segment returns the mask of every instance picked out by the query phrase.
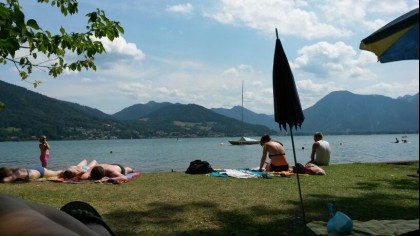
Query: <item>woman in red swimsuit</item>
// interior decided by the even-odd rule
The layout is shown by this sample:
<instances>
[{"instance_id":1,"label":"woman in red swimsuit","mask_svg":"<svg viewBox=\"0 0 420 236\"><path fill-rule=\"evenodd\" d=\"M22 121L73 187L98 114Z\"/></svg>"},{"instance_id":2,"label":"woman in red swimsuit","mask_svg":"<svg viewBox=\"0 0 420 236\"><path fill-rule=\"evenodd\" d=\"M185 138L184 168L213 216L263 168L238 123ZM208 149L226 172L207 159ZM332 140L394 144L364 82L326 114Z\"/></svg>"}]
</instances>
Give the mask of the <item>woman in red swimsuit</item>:
<instances>
[{"instance_id":1,"label":"woman in red swimsuit","mask_svg":"<svg viewBox=\"0 0 420 236\"><path fill-rule=\"evenodd\" d=\"M41 153L40 155L40 159L42 166L42 167L46 168L48 163L49 155L49 151L50 147L47 141L47 139L45 135L41 135L39 139L39 148Z\"/></svg>"}]
</instances>

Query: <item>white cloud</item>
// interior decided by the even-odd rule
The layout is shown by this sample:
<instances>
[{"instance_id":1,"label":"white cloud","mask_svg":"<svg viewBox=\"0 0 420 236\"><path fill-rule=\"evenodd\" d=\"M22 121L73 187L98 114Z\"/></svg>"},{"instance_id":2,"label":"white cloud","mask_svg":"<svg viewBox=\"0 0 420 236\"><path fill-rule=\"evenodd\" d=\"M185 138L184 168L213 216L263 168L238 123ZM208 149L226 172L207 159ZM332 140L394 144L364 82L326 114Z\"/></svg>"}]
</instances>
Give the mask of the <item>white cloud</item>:
<instances>
[{"instance_id":1,"label":"white cloud","mask_svg":"<svg viewBox=\"0 0 420 236\"><path fill-rule=\"evenodd\" d=\"M393 97L395 98L401 96L402 94L406 94L413 95L419 92L419 81L417 80L412 80L407 83L401 83L397 81L393 82L379 82L375 84L373 84L368 87L361 87L355 90L357 93L362 94L388 94L385 96Z\"/></svg>"},{"instance_id":2,"label":"white cloud","mask_svg":"<svg viewBox=\"0 0 420 236\"><path fill-rule=\"evenodd\" d=\"M186 4L181 4L177 5L167 6L166 10L169 12L179 13L188 14L192 12L193 11L193 7L192 4L188 3Z\"/></svg>"},{"instance_id":3,"label":"white cloud","mask_svg":"<svg viewBox=\"0 0 420 236\"><path fill-rule=\"evenodd\" d=\"M137 48L136 44L132 43L127 43L127 41L122 37L115 38L112 42L108 38L102 37L104 38L99 39L103 45L105 49L108 54L118 54L128 56L136 60L140 60L144 59L145 55L144 54L141 50Z\"/></svg>"},{"instance_id":4,"label":"white cloud","mask_svg":"<svg viewBox=\"0 0 420 236\"><path fill-rule=\"evenodd\" d=\"M253 73L254 71L252 66L248 65L247 65L242 64L235 67L230 68L222 72L221 75L225 77L234 76L238 77L243 76L249 73Z\"/></svg>"},{"instance_id":5,"label":"white cloud","mask_svg":"<svg viewBox=\"0 0 420 236\"><path fill-rule=\"evenodd\" d=\"M298 51L298 56L292 64L292 68L300 70L304 72L312 74L314 79L319 80L325 80L333 78L336 80L358 80L375 77L373 76L375 75L360 62L356 52L351 46L347 45L343 42L338 42L334 44L326 42L321 42L304 47Z\"/></svg>"},{"instance_id":6,"label":"white cloud","mask_svg":"<svg viewBox=\"0 0 420 236\"><path fill-rule=\"evenodd\" d=\"M307 4L302 1L280 1L268 0L264 1L256 0L244 0L240 1L232 0L221 0L222 7L218 11L212 12L206 12L204 15L210 17L223 24L242 25L271 35L276 27L281 35L290 35L302 37L308 39L327 37L342 37L350 34L349 31L336 27L332 24L321 21L315 12L304 8Z\"/></svg>"},{"instance_id":7,"label":"white cloud","mask_svg":"<svg viewBox=\"0 0 420 236\"><path fill-rule=\"evenodd\" d=\"M274 28L279 29L279 35L286 48L303 108L307 108L332 91L343 90L365 94L378 94L395 97L418 92L418 63L405 62L381 64L373 53L358 49L360 40L400 15L419 5L418 1L410 0L342 0L338 1L330 0L309 1L303 0L236 0L194 1L194 6L189 3L167 5L159 1L146 1L141 4L134 0L127 0L123 3L103 2L96 0L79 6L89 5L89 9L80 9L80 13L99 6L115 19L121 20L125 35L113 41L102 39L107 53L95 57L96 71L82 71L78 73L64 73L56 80L50 81L44 72L35 71L29 79L45 81L36 91L55 98L90 106L111 114L131 105L150 102L194 103L209 108L221 107L230 108L241 104L241 84L244 80L244 106L252 111L270 114L273 110L271 72L274 43ZM8 81L17 76L15 68L9 63L2 71L2 79ZM200 11L205 17L192 14ZM75 56L71 53L65 56L69 59ZM56 23L49 18L47 22ZM147 49L147 58L143 53Z\"/></svg>"}]
</instances>

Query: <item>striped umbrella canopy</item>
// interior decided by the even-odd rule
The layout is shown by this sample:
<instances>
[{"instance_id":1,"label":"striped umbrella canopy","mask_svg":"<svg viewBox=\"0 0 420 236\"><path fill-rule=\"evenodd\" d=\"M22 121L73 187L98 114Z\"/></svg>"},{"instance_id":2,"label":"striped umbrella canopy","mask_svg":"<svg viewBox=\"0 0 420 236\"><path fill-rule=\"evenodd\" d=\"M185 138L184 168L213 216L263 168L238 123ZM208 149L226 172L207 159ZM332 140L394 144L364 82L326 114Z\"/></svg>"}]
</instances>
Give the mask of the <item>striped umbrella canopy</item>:
<instances>
[{"instance_id":1,"label":"striped umbrella canopy","mask_svg":"<svg viewBox=\"0 0 420 236\"><path fill-rule=\"evenodd\" d=\"M399 17L381 28L360 42L360 49L370 51L376 54L380 62L383 63L405 60L412 60L419 59L419 7Z\"/></svg>"}]
</instances>

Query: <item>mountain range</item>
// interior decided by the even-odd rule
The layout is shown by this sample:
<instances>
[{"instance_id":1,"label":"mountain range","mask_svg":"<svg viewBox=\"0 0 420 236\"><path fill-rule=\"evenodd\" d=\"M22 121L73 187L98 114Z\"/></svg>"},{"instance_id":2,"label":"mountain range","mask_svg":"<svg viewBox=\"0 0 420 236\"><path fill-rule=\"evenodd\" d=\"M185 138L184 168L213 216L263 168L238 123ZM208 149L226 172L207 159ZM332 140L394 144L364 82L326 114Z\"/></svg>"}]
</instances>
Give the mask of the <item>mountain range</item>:
<instances>
[{"instance_id":1,"label":"mountain range","mask_svg":"<svg viewBox=\"0 0 420 236\"><path fill-rule=\"evenodd\" d=\"M209 109L193 104L175 104L167 102L159 103L151 101L145 104L135 104L111 115L106 114L97 109L51 98L15 85L0 81L0 99L7 107L0 112L0 141L17 140L33 140L43 133L51 139L61 140L70 139L112 139L176 137L212 137L259 136L265 133L275 134L280 131L273 115L257 114L243 107L243 122L241 122L242 112L242 107L238 106L229 109L217 108ZM330 134L363 134L386 133L418 133L419 119L419 95L409 95L395 99L379 95L360 95L345 91L337 91L329 94L319 101L313 106L304 110L305 120L301 128L296 130L296 134L311 134L316 131L320 131Z\"/></svg>"},{"instance_id":2,"label":"mountain range","mask_svg":"<svg viewBox=\"0 0 420 236\"><path fill-rule=\"evenodd\" d=\"M124 139L174 137L232 137L245 135L250 136L256 136L266 133L276 133L265 126L257 124L242 123L232 118L224 116L198 105L192 104L178 104L150 102L146 104L138 104L111 115L106 114L96 109L81 105L51 98L15 85L10 84L0 80L0 100L5 104L5 108L0 111L0 141L36 140L39 135L44 134L51 140L65 140L72 139L76 140L89 139Z\"/></svg>"},{"instance_id":3,"label":"mountain range","mask_svg":"<svg viewBox=\"0 0 420 236\"><path fill-rule=\"evenodd\" d=\"M361 134L384 133L418 133L419 127L419 94L409 95L395 99L380 95L359 95L346 91L337 91L329 94L321 99L313 106L308 108L303 111L305 119L301 127L296 133L310 134L319 131L332 134ZM257 114L244 108L244 121L253 124L262 124L274 130L279 130L279 126L274 120L274 115ZM237 119L241 118L241 106L230 109L217 108L212 110L220 114Z\"/></svg>"}]
</instances>

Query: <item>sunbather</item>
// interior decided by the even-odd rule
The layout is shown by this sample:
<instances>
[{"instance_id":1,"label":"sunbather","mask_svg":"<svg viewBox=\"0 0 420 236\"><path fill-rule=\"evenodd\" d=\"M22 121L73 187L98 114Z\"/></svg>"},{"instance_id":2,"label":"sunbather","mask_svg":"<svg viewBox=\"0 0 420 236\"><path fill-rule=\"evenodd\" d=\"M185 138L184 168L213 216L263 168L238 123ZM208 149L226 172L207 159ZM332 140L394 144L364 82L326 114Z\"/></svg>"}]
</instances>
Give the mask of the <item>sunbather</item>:
<instances>
[{"instance_id":1,"label":"sunbather","mask_svg":"<svg viewBox=\"0 0 420 236\"><path fill-rule=\"evenodd\" d=\"M263 152L261 158L259 169L259 171L263 171L264 164L266 166L265 170L268 172L273 171L277 172L286 171L288 171L289 170L289 166L286 158L286 154L282 143L272 140L270 136L268 134L261 136L261 140L260 143L263 148ZM270 162L266 162L267 155L270 159Z\"/></svg>"},{"instance_id":2,"label":"sunbather","mask_svg":"<svg viewBox=\"0 0 420 236\"><path fill-rule=\"evenodd\" d=\"M75 177L81 177L89 168L93 167L99 163L95 160L91 161L88 165L87 160L83 160L75 166L71 166L64 171L64 178L69 179L71 179Z\"/></svg>"},{"instance_id":3,"label":"sunbather","mask_svg":"<svg viewBox=\"0 0 420 236\"><path fill-rule=\"evenodd\" d=\"M28 181L32 179L47 178L54 177L58 177L63 174L63 170L50 170L41 166L29 166L26 168L16 168L16 169L5 167L1 167L0 170L0 182L3 183L7 183L12 182L18 180Z\"/></svg>"},{"instance_id":4,"label":"sunbather","mask_svg":"<svg viewBox=\"0 0 420 236\"><path fill-rule=\"evenodd\" d=\"M107 180L111 178L115 180L122 180L124 181L128 179L125 175L129 173L133 173L133 169L129 167L125 167L119 164L99 164L95 166L90 168L83 175L82 173L81 179L92 179L97 180L100 182L109 181Z\"/></svg>"}]
</instances>

